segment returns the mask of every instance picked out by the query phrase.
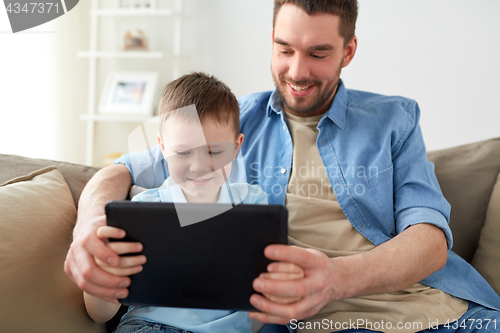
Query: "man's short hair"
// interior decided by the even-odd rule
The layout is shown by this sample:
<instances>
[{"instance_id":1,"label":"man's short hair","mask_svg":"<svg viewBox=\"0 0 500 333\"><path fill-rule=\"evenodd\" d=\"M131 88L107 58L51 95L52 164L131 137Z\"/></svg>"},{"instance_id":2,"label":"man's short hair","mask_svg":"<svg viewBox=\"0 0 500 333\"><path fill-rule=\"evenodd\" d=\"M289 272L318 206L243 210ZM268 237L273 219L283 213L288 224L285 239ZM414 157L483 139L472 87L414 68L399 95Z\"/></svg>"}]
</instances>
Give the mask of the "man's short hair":
<instances>
[{"instance_id":1,"label":"man's short hair","mask_svg":"<svg viewBox=\"0 0 500 333\"><path fill-rule=\"evenodd\" d=\"M169 116L169 112L193 105L196 106L197 116L201 122L208 117L214 119L217 123L226 125L231 124L234 128L236 136L240 133L239 126L239 105L236 98L228 86L215 77L201 72L193 72L177 79L167 84L162 94L159 105L160 115L160 132L161 130L161 125ZM190 118L189 112L186 112L184 118Z\"/></svg>"},{"instance_id":2,"label":"man's short hair","mask_svg":"<svg viewBox=\"0 0 500 333\"><path fill-rule=\"evenodd\" d=\"M340 20L339 35L344 38L344 47L354 37L358 11L358 4L357 0L275 0L274 5L273 30L275 27L277 16L279 11L284 4L293 4L304 10L309 15L313 15L325 13L339 16Z\"/></svg>"}]
</instances>

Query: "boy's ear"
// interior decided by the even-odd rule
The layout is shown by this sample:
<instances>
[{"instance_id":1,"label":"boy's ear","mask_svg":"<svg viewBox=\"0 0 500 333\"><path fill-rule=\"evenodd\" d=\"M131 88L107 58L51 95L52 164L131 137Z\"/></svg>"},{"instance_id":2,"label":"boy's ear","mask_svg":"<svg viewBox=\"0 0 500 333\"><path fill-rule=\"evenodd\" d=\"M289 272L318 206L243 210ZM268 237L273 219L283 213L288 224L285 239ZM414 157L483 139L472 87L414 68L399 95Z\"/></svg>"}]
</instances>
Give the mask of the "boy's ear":
<instances>
[{"instance_id":1,"label":"boy's ear","mask_svg":"<svg viewBox=\"0 0 500 333\"><path fill-rule=\"evenodd\" d=\"M157 134L157 139L158 143L160 146L161 151L164 152L165 148L164 150L164 145L160 134Z\"/></svg>"},{"instance_id":2,"label":"boy's ear","mask_svg":"<svg viewBox=\"0 0 500 333\"><path fill-rule=\"evenodd\" d=\"M233 160L235 159L239 152L242 144L244 140L244 134L240 133L237 138L236 142L235 143L235 147L233 156Z\"/></svg>"}]
</instances>

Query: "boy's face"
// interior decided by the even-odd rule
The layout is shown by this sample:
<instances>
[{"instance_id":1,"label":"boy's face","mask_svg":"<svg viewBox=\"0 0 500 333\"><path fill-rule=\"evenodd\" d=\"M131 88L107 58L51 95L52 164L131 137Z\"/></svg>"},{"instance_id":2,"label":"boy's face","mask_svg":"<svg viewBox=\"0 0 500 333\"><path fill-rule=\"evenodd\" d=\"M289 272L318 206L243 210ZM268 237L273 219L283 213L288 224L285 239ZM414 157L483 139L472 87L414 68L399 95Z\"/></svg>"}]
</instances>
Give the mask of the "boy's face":
<instances>
[{"instance_id":1,"label":"boy's face","mask_svg":"<svg viewBox=\"0 0 500 333\"><path fill-rule=\"evenodd\" d=\"M164 157L167 162L170 175L177 185L181 187L188 202L217 202L220 188L231 172L231 163L237 155L243 141L243 134L236 135L231 124L221 124L209 117L205 118L201 124L198 120L187 120L173 114L162 124L162 132L158 139Z\"/></svg>"}]
</instances>

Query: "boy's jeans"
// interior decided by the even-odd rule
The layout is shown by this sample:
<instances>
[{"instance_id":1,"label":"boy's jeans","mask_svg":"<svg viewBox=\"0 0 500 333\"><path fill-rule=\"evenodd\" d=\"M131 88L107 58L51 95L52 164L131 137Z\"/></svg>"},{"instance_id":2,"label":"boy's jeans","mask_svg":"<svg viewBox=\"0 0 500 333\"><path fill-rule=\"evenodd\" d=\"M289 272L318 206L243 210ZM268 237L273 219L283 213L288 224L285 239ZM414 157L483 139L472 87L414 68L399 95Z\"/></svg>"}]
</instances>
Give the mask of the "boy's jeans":
<instances>
[{"instance_id":1,"label":"boy's jeans","mask_svg":"<svg viewBox=\"0 0 500 333\"><path fill-rule=\"evenodd\" d=\"M138 319L132 319L126 321L117 327L112 333L194 333L182 329L176 328L171 326L158 323L153 323L145 321Z\"/></svg>"},{"instance_id":2,"label":"boy's jeans","mask_svg":"<svg viewBox=\"0 0 500 333\"><path fill-rule=\"evenodd\" d=\"M450 324L445 327L442 325L437 328L433 329L432 328L420 331L419 333L487 333L500 332L500 311L492 310L475 303L469 302L469 309L458 321ZM295 331L285 326L267 324L259 333L292 333ZM363 329L351 329L347 330L339 331L336 333L367 333L382 332Z\"/></svg>"}]
</instances>

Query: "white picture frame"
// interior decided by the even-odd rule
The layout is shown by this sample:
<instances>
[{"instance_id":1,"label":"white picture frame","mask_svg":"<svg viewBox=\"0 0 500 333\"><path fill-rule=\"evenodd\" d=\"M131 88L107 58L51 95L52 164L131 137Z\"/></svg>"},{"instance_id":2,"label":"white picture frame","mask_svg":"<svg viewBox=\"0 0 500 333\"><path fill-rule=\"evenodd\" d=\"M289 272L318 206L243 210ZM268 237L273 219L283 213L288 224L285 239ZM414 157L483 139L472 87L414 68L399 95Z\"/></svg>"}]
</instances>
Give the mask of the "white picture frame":
<instances>
[{"instance_id":1,"label":"white picture frame","mask_svg":"<svg viewBox=\"0 0 500 333\"><path fill-rule=\"evenodd\" d=\"M153 115L153 102L155 95L158 78L158 72L112 72L108 74L100 101L98 112L104 114L150 115Z\"/></svg>"}]
</instances>

